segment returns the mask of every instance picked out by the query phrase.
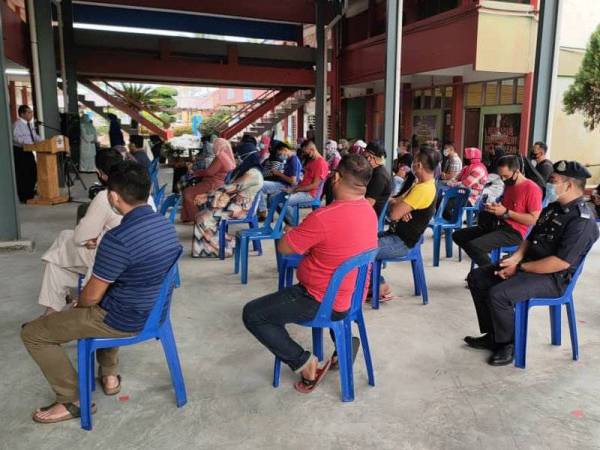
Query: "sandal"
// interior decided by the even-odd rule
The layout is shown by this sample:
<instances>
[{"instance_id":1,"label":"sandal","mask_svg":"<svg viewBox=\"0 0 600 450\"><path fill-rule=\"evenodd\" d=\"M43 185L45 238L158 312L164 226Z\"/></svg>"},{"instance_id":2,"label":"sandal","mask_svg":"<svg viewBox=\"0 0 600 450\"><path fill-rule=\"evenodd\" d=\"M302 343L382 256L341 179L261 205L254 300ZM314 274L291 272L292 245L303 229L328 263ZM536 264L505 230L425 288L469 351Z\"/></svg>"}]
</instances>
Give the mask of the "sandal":
<instances>
[{"instance_id":1,"label":"sandal","mask_svg":"<svg viewBox=\"0 0 600 450\"><path fill-rule=\"evenodd\" d=\"M305 394L311 393L318 385L323 379L325 375L329 369L331 364L331 360L328 360L321 368L317 368L315 380L309 380L302 376L300 381L299 381L294 384L294 388L299 392Z\"/></svg>"},{"instance_id":2,"label":"sandal","mask_svg":"<svg viewBox=\"0 0 600 450\"><path fill-rule=\"evenodd\" d=\"M118 375L117 376L119 382L117 386L113 388L107 388L105 384L102 379L104 377L100 377L100 383L102 387L102 389L105 395L109 396L113 396L117 394L121 391L121 377L122 376Z\"/></svg>"},{"instance_id":3,"label":"sandal","mask_svg":"<svg viewBox=\"0 0 600 450\"><path fill-rule=\"evenodd\" d=\"M75 404L70 402L61 404L67 409L67 414L63 416L51 419L43 419L35 415L39 412L47 411L59 403L60 402L56 402L52 404L41 408L32 414L32 418L35 422L48 424L51 423L56 423L74 419L80 418L81 414L80 407ZM96 404L92 402L91 409L91 413L95 414L97 410Z\"/></svg>"},{"instance_id":4,"label":"sandal","mask_svg":"<svg viewBox=\"0 0 600 450\"><path fill-rule=\"evenodd\" d=\"M358 337L354 336L352 338L352 362L353 364L355 360L360 346L360 340ZM339 366L337 356L337 351L334 351L334 352L331 358L331 365L330 370L338 370ZM335 358L335 361L332 360Z\"/></svg>"}]
</instances>

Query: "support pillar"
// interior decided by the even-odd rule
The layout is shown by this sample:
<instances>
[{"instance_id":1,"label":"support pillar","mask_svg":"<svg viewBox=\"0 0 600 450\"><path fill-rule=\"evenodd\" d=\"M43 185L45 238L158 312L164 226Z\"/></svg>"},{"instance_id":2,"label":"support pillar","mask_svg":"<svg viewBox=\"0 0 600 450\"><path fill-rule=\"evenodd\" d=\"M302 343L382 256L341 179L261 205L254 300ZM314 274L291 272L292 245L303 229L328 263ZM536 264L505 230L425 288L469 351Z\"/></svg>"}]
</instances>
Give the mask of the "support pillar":
<instances>
[{"instance_id":1,"label":"support pillar","mask_svg":"<svg viewBox=\"0 0 600 450\"><path fill-rule=\"evenodd\" d=\"M461 156L463 153L463 127L464 105L464 87L462 77L458 76L453 78L453 91L452 114L452 138L455 148Z\"/></svg>"},{"instance_id":2,"label":"support pillar","mask_svg":"<svg viewBox=\"0 0 600 450\"><path fill-rule=\"evenodd\" d=\"M60 126L60 121L57 96L57 77L56 60L54 48L54 37L52 23L52 2L45 0L28 0L29 23L34 29L35 42L32 38L32 46L35 46L37 51L31 56L38 59L32 63L35 69L37 64L38 70L34 70L33 79L38 78L34 83L36 90L36 117L47 125L40 128L40 134L44 139L59 134Z\"/></svg>"},{"instance_id":3,"label":"support pillar","mask_svg":"<svg viewBox=\"0 0 600 450\"><path fill-rule=\"evenodd\" d=\"M332 35L332 45L333 49L332 54L330 85L330 98L331 134L330 138L337 140L341 139L341 97L340 74L340 51L339 47L340 41L339 37L340 33L339 21L331 31Z\"/></svg>"},{"instance_id":4,"label":"support pillar","mask_svg":"<svg viewBox=\"0 0 600 450\"><path fill-rule=\"evenodd\" d=\"M374 105L375 97L370 92L365 99L365 122L364 137L366 142L369 142L373 140L374 130Z\"/></svg>"},{"instance_id":5,"label":"support pillar","mask_svg":"<svg viewBox=\"0 0 600 450\"><path fill-rule=\"evenodd\" d=\"M519 142L519 153L526 156L529 146L532 111L533 81L534 77L532 72L525 75L523 100L521 114L521 120Z\"/></svg>"},{"instance_id":6,"label":"support pillar","mask_svg":"<svg viewBox=\"0 0 600 450\"><path fill-rule=\"evenodd\" d=\"M60 7L60 13L61 21L60 25L62 46L61 51L61 60L63 63L63 85L66 95L65 112L72 114L78 115L77 73L76 72L75 47L74 40L72 0L61 0Z\"/></svg>"},{"instance_id":7,"label":"support pillar","mask_svg":"<svg viewBox=\"0 0 600 450\"><path fill-rule=\"evenodd\" d=\"M300 139L304 137L304 106L301 106L301 107L297 109L296 114L296 132L297 134L296 139L296 143Z\"/></svg>"},{"instance_id":8,"label":"support pillar","mask_svg":"<svg viewBox=\"0 0 600 450\"><path fill-rule=\"evenodd\" d=\"M13 123L17 118L17 107L18 109L16 98L16 85L15 81L9 81L8 85L9 101L9 109L10 119Z\"/></svg>"},{"instance_id":9,"label":"support pillar","mask_svg":"<svg viewBox=\"0 0 600 450\"><path fill-rule=\"evenodd\" d=\"M402 133L400 133L402 138L410 142L412 135L412 115L413 95L412 88L410 83L404 83L402 86L402 95L401 99L402 103Z\"/></svg>"},{"instance_id":10,"label":"support pillar","mask_svg":"<svg viewBox=\"0 0 600 450\"><path fill-rule=\"evenodd\" d=\"M21 104L29 104L29 97L27 87L28 86L24 85L21 88Z\"/></svg>"},{"instance_id":11,"label":"support pillar","mask_svg":"<svg viewBox=\"0 0 600 450\"><path fill-rule=\"evenodd\" d=\"M0 215L0 241L13 241L20 238L20 228L17 207L17 197L13 155L12 130L7 98L6 97L6 85L4 61L4 47L0 45L0 84L2 88L0 90L0 144L4 150L0 152L0 203L2 206L2 212ZM3 36L2 24L0 20L0 36Z\"/></svg>"},{"instance_id":12,"label":"support pillar","mask_svg":"<svg viewBox=\"0 0 600 450\"><path fill-rule=\"evenodd\" d=\"M316 119L315 126L315 143L318 149L322 154L324 151L324 147L327 137L327 112L326 108L327 104L327 51L326 24L327 2L324 0L315 0L316 14L316 39L317 43L316 56L316 84L315 107L315 115Z\"/></svg>"},{"instance_id":13,"label":"support pillar","mask_svg":"<svg viewBox=\"0 0 600 450\"><path fill-rule=\"evenodd\" d=\"M525 153L534 141L544 141L550 146L552 119L552 101L555 95L553 87L558 67L558 58L561 10L563 2L559 0L545 0L540 4L535 69L533 77L530 132L526 147L520 150Z\"/></svg>"},{"instance_id":14,"label":"support pillar","mask_svg":"<svg viewBox=\"0 0 600 450\"><path fill-rule=\"evenodd\" d=\"M394 150L398 143L399 139L400 93L401 69L402 20L403 0L387 0L386 49L385 86L384 136L384 143L387 155L386 160L386 167L391 172L393 161L393 156Z\"/></svg>"}]
</instances>

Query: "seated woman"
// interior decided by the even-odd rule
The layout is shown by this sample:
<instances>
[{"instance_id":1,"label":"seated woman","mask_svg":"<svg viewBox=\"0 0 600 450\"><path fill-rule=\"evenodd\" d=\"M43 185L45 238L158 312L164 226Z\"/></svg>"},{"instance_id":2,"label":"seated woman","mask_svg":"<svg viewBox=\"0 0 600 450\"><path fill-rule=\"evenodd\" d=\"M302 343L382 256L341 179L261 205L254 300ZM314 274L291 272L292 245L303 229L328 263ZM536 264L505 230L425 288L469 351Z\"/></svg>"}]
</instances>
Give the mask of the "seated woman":
<instances>
[{"instance_id":1,"label":"seated woman","mask_svg":"<svg viewBox=\"0 0 600 450\"><path fill-rule=\"evenodd\" d=\"M192 248L192 257L219 257L219 241L218 230L220 219L226 219L241 218L245 217L253 202L256 195L263 187L263 179L259 155L255 144L250 142L243 142L236 150L236 154L242 161L233 174L231 183L223 186L207 194L200 194L196 196L194 202L198 207L199 211L196 215ZM225 241L225 257L232 256L235 242L233 236L227 234Z\"/></svg>"},{"instance_id":2,"label":"seated woman","mask_svg":"<svg viewBox=\"0 0 600 450\"><path fill-rule=\"evenodd\" d=\"M183 205L181 215L182 222L189 222L193 220L197 211L195 200L198 196L219 188L225 184L225 178L228 172L235 168L235 161L231 147L228 141L222 138L216 138L213 143L213 150L215 157L208 168L194 171L194 176L203 178L201 182L193 186L187 187L183 192Z\"/></svg>"},{"instance_id":3,"label":"seated woman","mask_svg":"<svg viewBox=\"0 0 600 450\"><path fill-rule=\"evenodd\" d=\"M487 182L488 176L488 172L485 166L481 161L481 150L475 147L470 147L465 149L464 155L466 160L468 160L468 165L466 165L456 179L456 181L446 183L450 186L460 185L469 189L470 189L469 203L473 205L476 203L484 188Z\"/></svg>"},{"instance_id":4,"label":"seated woman","mask_svg":"<svg viewBox=\"0 0 600 450\"><path fill-rule=\"evenodd\" d=\"M328 140L325 146L325 155L326 159L330 172L336 169L341 159L341 156L338 150L338 144L333 140Z\"/></svg>"}]
</instances>

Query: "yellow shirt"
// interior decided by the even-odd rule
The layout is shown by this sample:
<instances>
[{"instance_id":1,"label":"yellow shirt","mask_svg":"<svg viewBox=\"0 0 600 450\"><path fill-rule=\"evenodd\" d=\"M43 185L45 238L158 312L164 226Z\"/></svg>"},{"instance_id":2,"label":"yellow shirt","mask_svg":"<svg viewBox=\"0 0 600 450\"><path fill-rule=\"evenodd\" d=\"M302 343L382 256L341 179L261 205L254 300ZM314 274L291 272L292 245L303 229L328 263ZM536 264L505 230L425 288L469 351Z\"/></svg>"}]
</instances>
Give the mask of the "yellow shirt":
<instances>
[{"instance_id":1,"label":"yellow shirt","mask_svg":"<svg viewBox=\"0 0 600 450\"><path fill-rule=\"evenodd\" d=\"M434 200L436 195L436 190L435 179L424 182L419 182L413 185L409 190L401 199L415 210L425 209L429 207Z\"/></svg>"}]
</instances>

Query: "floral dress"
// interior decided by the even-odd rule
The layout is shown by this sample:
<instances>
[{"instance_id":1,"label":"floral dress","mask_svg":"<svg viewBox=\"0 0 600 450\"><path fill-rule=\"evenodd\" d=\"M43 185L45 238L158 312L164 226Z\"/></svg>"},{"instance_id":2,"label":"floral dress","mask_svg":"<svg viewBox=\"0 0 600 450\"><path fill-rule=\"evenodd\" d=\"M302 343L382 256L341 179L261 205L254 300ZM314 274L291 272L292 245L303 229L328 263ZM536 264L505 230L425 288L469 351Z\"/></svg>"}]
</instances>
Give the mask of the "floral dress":
<instances>
[{"instance_id":1,"label":"floral dress","mask_svg":"<svg viewBox=\"0 0 600 450\"><path fill-rule=\"evenodd\" d=\"M196 215L194 229L194 233L192 245L192 257L216 258L219 254L219 239L218 230L221 219L235 219L244 218L250 208L257 193L263 188L263 175L257 168L252 168L231 183L223 186L209 193L207 202L198 207L199 211ZM226 233L225 240L225 257L232 257L235 243L234 236Z\"/></svg>"}]
</instances>

